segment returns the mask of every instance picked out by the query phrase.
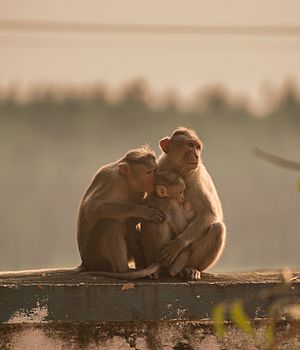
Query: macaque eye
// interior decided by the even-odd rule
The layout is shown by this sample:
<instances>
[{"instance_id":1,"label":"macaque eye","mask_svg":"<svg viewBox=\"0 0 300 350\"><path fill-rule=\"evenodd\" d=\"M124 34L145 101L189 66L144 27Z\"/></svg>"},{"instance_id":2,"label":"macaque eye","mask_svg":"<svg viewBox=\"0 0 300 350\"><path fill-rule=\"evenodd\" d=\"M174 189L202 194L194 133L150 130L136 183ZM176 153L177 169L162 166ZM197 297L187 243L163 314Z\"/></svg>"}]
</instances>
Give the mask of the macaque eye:
<instances>
[{"instance_id":1,"label":"macaque eye","mask_svg":"<svg viewBox=\"0 0 300 350\"><path fill-rule=\"evenodd\" d=\"M188 144L189 147L194 148L194 143L190 142Z\"/></svg>"},{"instance_id":2,"label":"macaque eye","mask_svg":"<svg viewBox=\"0 0 300 350\"><path fill-rule=\"evenodd\" d=\"M146 175L152 175L153 174L153 170L150 170L146 172Z\"/></svg>"}]
</instances>

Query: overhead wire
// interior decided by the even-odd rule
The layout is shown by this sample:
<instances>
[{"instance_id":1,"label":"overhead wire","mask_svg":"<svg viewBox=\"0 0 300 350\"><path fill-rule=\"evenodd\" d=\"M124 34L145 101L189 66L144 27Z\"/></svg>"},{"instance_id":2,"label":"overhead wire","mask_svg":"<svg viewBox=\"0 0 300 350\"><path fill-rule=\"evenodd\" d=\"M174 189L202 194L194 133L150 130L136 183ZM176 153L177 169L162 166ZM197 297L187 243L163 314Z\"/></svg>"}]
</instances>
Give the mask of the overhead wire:
<instances>
[{"instance_id":1,"label":"overhead wire","mask_svg":"<svg viewBox=\"0 0 300 350\"><path fill-rule=\"evenodd\" d=\"M135 24L125 23L121 24L109 23L89 23L79 22L47 21L37 21L3 20L0 20L0 32L20 32L25 35L27 32L48 33L74 33L87 34L91 33L128 34L132 33L137 34L175 34L214 35L253 35L257 36L261 35L278 36L300 36L300 25L182 25L184 24L176 25L146 24Z\"/></svg>"}]
</instances>

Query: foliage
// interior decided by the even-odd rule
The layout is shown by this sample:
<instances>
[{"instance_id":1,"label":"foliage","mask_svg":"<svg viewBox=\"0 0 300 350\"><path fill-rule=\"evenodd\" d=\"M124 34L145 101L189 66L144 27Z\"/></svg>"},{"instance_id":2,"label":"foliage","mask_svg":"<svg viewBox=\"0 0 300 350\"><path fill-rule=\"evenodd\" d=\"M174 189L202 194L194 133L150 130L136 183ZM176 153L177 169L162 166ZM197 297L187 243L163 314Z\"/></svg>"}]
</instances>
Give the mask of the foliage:
<instances>
[{"instance_id":1,"label":"foliage","mask_svg":"<svg viewBox=\"0 0 300 350\"><path fill-rule=\"evenodd\" d=\"M300 310L300 298L294 298L290 296L290 290L292 282L300 277L300 276L294 276L289 269L282 270L282 283L268 290L262 290L259 297L261 298L262 302L268 303L267 316L264 322L264 335L267 346L269 349L273 349L276 344L280 343L281 339L276 338L275 333L276 323L281 320L284 319L291 322L292 326L287 332L291 337L294 331L299 332ZM230 318L235 325L241 330L254 338L254 341L260 349L260 345L257 340L257 334L254 328L251 324L250 320L245 311L245 310L242 300L236 300L231 303L219 303L213 310L213 318L216 334L220 337L222 337L226 334L224 324L226 317L226 313L230 313Z\"/></svg>"},{"instance_id":2,"label":"foliage","mask_svg":"<svg viewBox=\"0 0 300 350\"><path fill-rule=\"evenodd\" d=\"M226 317L226 313L229 312L231 320L233 321L233 323L246 333L254 337L255 332L247 315L244 309L243 304L241 300L235 300L232 304L228 303L221 303L213 309L213 317L216 334L220 336L224 336L225 334L224 322Z\"/></svg>"},{"instance_id":3,"label":"foliage","mask_svg":"<svg viewBox=\"0 0 300 350\"><path fill-rule=\"evenodd\" d=\"M252 336L256 335L255 334L254 330L244 310L242 302L240 300L236 300L232 305L231 310L231 316L234 323L242 330L246 333Z\"/></svg>"},{"instance_id":4,"label":"foliage","mask_svg":"<svg viewBox=\"0 0 300 350\"><path fill-rule=\"evenodd\" d=\"M213 310L213 317L215 330L217 335L222 336L224 336L225 332L224 323L225 317L225 313L227 306L227 305L223 303L219 303Z\"/></svg>"}]
</instances>

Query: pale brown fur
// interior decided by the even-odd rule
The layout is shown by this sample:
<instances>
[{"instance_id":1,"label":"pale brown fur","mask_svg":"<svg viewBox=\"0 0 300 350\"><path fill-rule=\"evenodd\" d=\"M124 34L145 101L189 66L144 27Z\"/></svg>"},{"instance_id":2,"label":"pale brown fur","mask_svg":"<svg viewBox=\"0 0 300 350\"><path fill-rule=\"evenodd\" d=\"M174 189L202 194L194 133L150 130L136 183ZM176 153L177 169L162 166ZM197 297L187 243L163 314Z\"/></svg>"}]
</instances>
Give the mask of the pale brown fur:
<instances>
[{"instance_id":1,"label":"pale brown fur","mask_svg":"<svg viewBox=\"0 0 300 350\"><path fill-rule=\"evenodd\" d=\"M119 278L111 275L115 272L125 273L120 278L127 278L126 273L129 269L128 262L130 258L134 258L138 266L142 260L140 243L137 239L137 234L133 220L137 221L141 219L157 222L163 221L164 217L160 210L143 205L144 193L153 191L153 177L157 166L154 153L147 147L129 151L121 160L105 165L99 169L83 197L79 211L77 236L78 246L82 262L78 268L23 271L19 273L9 272L5 275L8 279L11 276L18 276L65 273L77 273L87 271L106 271L96 273L103 276ZM148 273L152 273L151 266Z\"/></svg>"},{"instance_id":2,"label":"pale brown fur","mask_svg":"<svg viewBox=\"0 0 300 350\"><path fill-rule=\"evenodd\" d=\"M178 128L172 133L171 137L166 137L160 141L160 145L163 152L158 161L158 167L159 171L174 171L182 176L186 185L185 198L185 205L192 208L193 214L192 220L186 229L173 240L165 246L160 255L160 259L166 264L170 266L179 253L187 247L190 247L191 253L186 264L185 273L187 278L192 279L200 279L200 273L215 263L220 256L224 246L226 234L226 230L223 220L223 213L221 204L213 182L205 167L201 161L200 156L202 144L194 130L183 128Z\"/></svg>"},{"instance_id":3,"label":"pale brown fur","mask_svg":"<svg viewBox=\"0 0 300 350\"><path fill-rule=\"evenodd\" d=\"M134 218L140 218L152 221L159 222L164 219L162 214L159 210L140 204L145 193L153 190L153 178L156 167L155 156L149 149L142 148L130 151L121 159L113 163L101 167L94 177L83 198L80 206L78 220L78 231L77 238L83 269L89 271L124 272L128 271L128 264L129 258L139 254L139 251L130 251L127 242L136 237L128 229L127 220Z\"/></svg>"},{"instance_id":4,"label":"pale brown fur","mask_svg":"<svg viewBox=\"0 0 300 350\"><path fill-rule=\"evenodd\" d=\"M161 268L161 262L155 262L150 266L142 270L129 270L128 261L132 256L139 267L143 258L140 254L142 250L135 226L140 219L152 221L158 223L164 221L164 216L161 210L147 206L143 200L145 193L153 191L153 177L157 166L154 155L149 149L138 149L130 151L121 159L113 163L101 167L95 175L83 198L79 210L77 240L82 263L77 269L54 269L45 272L49 274L66 273L90 271L94 274L105 277L132 280L152 275ZM17 275L40 275L44 271L24 271ZM7 273L6 277L16 276L16 273Z\"/></svg>"},{"instance_id":5,"label":"pale brown fur","mask_svg":"<svg viewBox=\"0 0 300 350\"><path fill-rule=\"evenodd\" d=\"M158 258L164 246L178 235L184 231L188 224L183 206L185 185L183 179L175 173L167 172L157 173L155 177L156 187L156 192L152 193L147 200L148 205L162 210L165 215L165 221L160 223L146 222L142 222L142 244L146 260L148 264L153 264ZM187 248L180 253L170 267L162 269L163 274L174 276L178 274L186 264L191 250ZM159 270L152 275L156 280L159 276Z\"/></svg>"},{"instance_id":6,"label":"pale brown fur","mask_svg":"<svg viewBox=\"0 0 300 350\"><path fill-rule=\"evenodd\" d=\"M184 193L185 185L181 177L176 174L173 174L169 173L155 174L155 190L146 200L147 205L158 209L164 213L165 220L159 223L147 220L142 220L142 233L140 234L146 260L149 266L141 270L133 270L126 272L110 272L96 271L95 274L107 277L132 280L152 275L157 279L159 272L163 267L161 262L156 259L165 243L171 241L176 235L180 233L186 228L187 224L185 217L185 212L182 204L184 200ZM180 253L173 264L168 270L170 275L174 276L184 267L189 256L189 248Z\"/></svg>"}]
</instances>

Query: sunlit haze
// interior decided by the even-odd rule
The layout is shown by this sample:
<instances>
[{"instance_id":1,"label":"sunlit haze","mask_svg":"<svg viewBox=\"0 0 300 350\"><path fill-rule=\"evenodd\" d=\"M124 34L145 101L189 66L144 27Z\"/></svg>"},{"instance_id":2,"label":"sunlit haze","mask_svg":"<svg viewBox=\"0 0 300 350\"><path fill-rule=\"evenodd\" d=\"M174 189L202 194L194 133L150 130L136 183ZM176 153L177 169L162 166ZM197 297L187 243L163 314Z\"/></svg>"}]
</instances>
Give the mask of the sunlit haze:
<instances>
[{"instance_id":1,"label":"sunlit haze","mask_svg":"<svg viewBox=\"0 0 300 350\"><path fill-rule=\"evenodd\" d=\"M107 83L112 87L117 87L129 80L144 77L157 92L172 88L188 96L198 88L208 85L220 84L229 88L235 95L248 95L255 100L261 100L262 96L261 85L268 82L278 87L287 79L300 80L300 31L288 35L280 33L256 35L252 33L240 35L239 30L231 34L219 32L215 34L150 32L146 33L134 32L130 33L42 31L37 30L9 29L0 25L0 43L1 47L0 64L0 85L4 87L14 85L26 90L33 84L88 84L99 82ZM123 2L117 1L52 1L48 3L32 0L26 2L0 0L1 12L0 21L33 21L57 23L110 24L197 26L271 26L278 27L285 26L300 27L300 1L294 1L229 1L201 1L141 1L135 0Z\"/></svg>"},{"instance_id":2,"label":"sunlit haze","mask_svg":"<svg viewBox=\"0 0 300 350\"><path fill-rule=\"evenodd\" d=\"M147 144L160 156L159 141L180 125L194 129L204 144L201 158L215 182L223 206L228 233L225 250L214 271L290 268L299 268L300 225L299 218L300 183L299 173L259 159L253 150L257 148L285 160L300 162L300 1L256 0L183 1L101 0L82 1L0 0L0 270L5 270L59 266L78 266L80 262L76 238L76 223L81 199L97 169L122 157L128 150Z\"/></svg>"}]
</instances>

